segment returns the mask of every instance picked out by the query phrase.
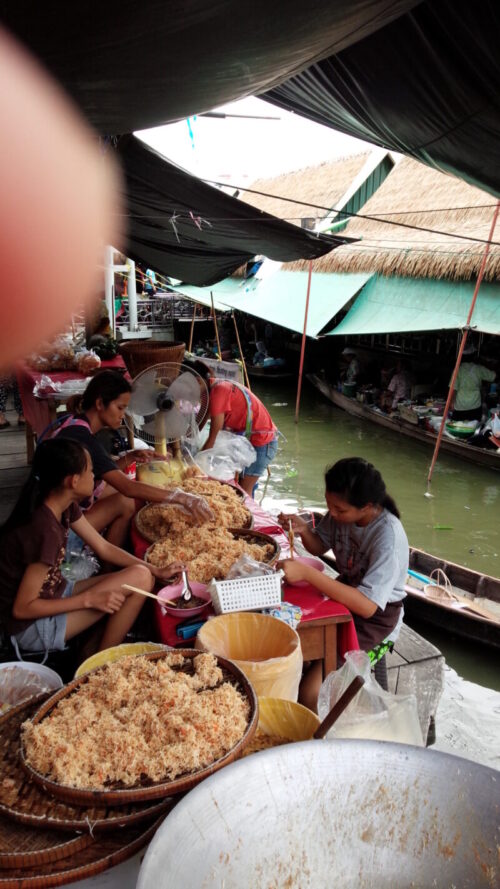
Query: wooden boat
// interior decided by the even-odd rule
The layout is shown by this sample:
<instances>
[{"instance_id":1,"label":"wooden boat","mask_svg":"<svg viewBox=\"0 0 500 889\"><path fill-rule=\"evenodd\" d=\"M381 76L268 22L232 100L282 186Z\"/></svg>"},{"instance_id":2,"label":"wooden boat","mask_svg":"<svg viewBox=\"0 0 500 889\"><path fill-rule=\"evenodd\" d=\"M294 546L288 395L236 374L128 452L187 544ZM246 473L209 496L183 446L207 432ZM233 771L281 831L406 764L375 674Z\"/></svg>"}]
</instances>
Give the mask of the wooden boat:
<instances>
[{"instance_id":1,"label":"wooden boat","mask_svg":"<svg viewBox=\"0 0 500 889\"><path fill-rule=\"evenodd\" d=\"M247 364L247 371L250 378L261 379L268 381L291 379L294 376L292 372L288 371L282 366L254 366L250 364Z\"/></svg>"},{"instance_id":2,"label":"wooden boat","mask_svg":"<svg viewBox=\"0 0 500 889\"><path fill-rule=\"evenodd\" d=\"M347 396L338 391L334 385L316 375L312 374L307 376L308 380L329 400L334 404L352 415L374 422L383 427L434 447L437 438L436 434L401 418L391 417L356 399ZM496 451L482 449L462 441L443 437L441 444L441 450L467 461L494 469L500 470L500 454Z\"/></svg>"},{"instance_id":3,"label":"wooden boat","mask_svg":"<svg viewBox=\"0 0 500 889\"><path fill-rule=\"evenodd\" d=\"M454 592L470 601L471 606L478 607L478 611L472 611L461 601L455 603L438 601L428 598L424 590L425 582L410 576L406 586L405 615L437 626L453 634L496 648L500 649L500 579L485 575L460 565L440 559L424 551L410 547L410 569L428 578L437 567L442 569L450 581ZM485 611L495 616L497 620L490 620L480 612Z\"/></svg>"}]
</instances>

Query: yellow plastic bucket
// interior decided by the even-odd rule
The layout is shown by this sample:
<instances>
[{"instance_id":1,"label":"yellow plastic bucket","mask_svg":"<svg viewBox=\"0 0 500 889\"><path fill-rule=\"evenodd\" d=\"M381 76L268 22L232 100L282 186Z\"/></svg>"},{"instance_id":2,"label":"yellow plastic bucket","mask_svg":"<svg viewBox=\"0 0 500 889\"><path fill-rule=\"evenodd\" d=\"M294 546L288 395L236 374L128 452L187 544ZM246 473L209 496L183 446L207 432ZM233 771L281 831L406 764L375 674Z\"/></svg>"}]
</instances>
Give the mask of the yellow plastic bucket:
<instances>
[{"instance_id":1,"label":"yellow plastic bucket","mask_svg":"<svg viewBox=\"0 0 500 889\"><path fill-rule=\"evenodd\" d=\"M301 677L303 660L299 636L296 631L284 622L273 617L255 613L241 612L218 616L208 621L199 630L196 641L197 648L232 660L245 674L253 686L258 696L281 698L296 702Z\"/></svg>"},{"instance_id":2,"label":"yellow plastic bucket","mask_svg":"<svg viewBox=\"0 0 500 889\"><path fill-rule=\"evenodd\" d=\"M319 717L309 709L298 703L282 699L266 697L259 697L259 719L257 731L265 735L284 737L292 741L300 741L309 740L320 725Z\"/></svg>"},{"instance_id":3,"label":"yellow plastic bucket","mask_svg":"<svg viewBox=\"0 0 500 889\"><path fill-rule=\"evenodd\" d=\"M103 665L117 661L124 657L130 656L134 656L156 651L163 650L168 647L159 643L147 642L142 642L138 643L126 643L98 652L87 659L78 667L74 678L78 678L82 675Z\"/></svg>"}]
</instances>

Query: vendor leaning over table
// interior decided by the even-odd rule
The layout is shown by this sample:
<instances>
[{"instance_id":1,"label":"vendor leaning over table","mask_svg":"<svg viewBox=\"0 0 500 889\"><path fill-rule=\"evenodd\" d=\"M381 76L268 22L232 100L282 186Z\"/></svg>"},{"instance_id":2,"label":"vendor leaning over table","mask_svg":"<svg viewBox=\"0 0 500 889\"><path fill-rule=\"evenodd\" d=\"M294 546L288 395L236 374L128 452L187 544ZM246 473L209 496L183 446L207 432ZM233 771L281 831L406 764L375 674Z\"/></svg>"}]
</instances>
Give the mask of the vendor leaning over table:
<instances>
[{"instance_id":1,"label":"vendor leaning over table","mask_svg":"<svg viewBox=\"0 0 500 889\"><path fill-rule=\"evenodd\" d=\"M346 606L352 612L361 650L369 651L384 641L393 641L397 638L403 619L403 603L409 559L408 542L396 504L387 491L380 473L373 465L360 458L346 458L335 463L325 474L327 512L315 529L310 528L304 518L296 515L279 517L286 528L290 519L295 533L300 534L304 546L312 555L322 555L332 548L340 577L334 579L294 558L280 563L289 582L306 581L324 594ZM316 661L302 679L299 700L315 710L321 679L321 662Z\"/></svg>"},{"instance_id":2,"label":"vendor leaning over table","mask_svg":"<svg viewBox=\"0 0 500 889\"><path fill-rule=\"evenodd\" d=\"M208 366L201 361L195 361L193 367L205 381L209 388L209 404L210 430L208 438L203 447L204 450L212 448L220 431L224 429L247 437L256 450L256 460L240 474L239 483L246 493L252 496L259 480L276 455L278 447L278 432L266 407L249 389L237 383L224 380L217 380Z\"/></svg>"},{"instance_id":3,"label":"vendor leaning over table","mask_svg":"<svg viewBox=\"0 0 500 889\"><path fill-rule=\"evenodd\" d=\"M206 500L178 489L167 490L132 480L122 471L133 462L143 463L162 458L155 455L154 451L141 449L129 451L122 457L113 460L94 435L99 431L106 428L117 430L121 425L130 399L131 385L119 371L104 370L94 376L75 407L75 411L53 434L58 437L78 441L90 453L96 485L94 491L92 504L85 508L85 518L99 533L107 528L106 535L109 542L121 547L126 539L130 521L136 510L135 499L153 502L173 502L185 508L202 522L212 516Z\"/></svg>"}]
</instances>

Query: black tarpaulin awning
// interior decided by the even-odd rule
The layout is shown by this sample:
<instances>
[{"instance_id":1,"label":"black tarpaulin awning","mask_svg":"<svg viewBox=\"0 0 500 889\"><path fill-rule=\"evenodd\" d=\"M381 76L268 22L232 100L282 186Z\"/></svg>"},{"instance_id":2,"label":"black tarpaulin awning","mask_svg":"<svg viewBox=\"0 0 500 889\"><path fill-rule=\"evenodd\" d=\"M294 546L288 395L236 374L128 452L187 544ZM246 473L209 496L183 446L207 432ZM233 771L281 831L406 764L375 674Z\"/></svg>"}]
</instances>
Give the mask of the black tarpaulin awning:
<instances>
[{"instance_id":1,"label":"black tarpaulin awning","mask_svg":"<svg viewBox=\"0 0 500 889\"><path fill-rule=\"evenodd\" d=\"M338 236L318 235L264 213L208 185L165 159L134 136L123 136L118 141L116 150L122 163L126 182L126 208L128 216L128 255L167 275L198 286L210 285L232 274L237 268L257 254L285 262L301 258L312 259L325 254L335 247L354 239Z\"/></svg>"},{"instance_id":2,"label":"black tarpaulin awning","mask_svg":"<svg viewBox=\"0 0 500 889\"><path fill-rule=\"evenodd\" d=\"M121 134L166 123L269 88L317 61L372 33L412 7L418 0L299 0L131 0L79 0L73 3L62 0L0 0L0 19L36 54L74 99L90 122L104 135Z\"/></svg>"},{"instance_id":3,"label":"black tarpaulin awning","mask_svg":"<svg viewBox=\"0 0 500 889\"><path fill-rule=\"evenodd\" d=\"M284 109L296 112L312 120L415 158L441 170L450 172L500 197L500 3L496 0L457 4L455 0L427 0L405 15L349 48L314 65L262 96Z\"/></svg>"}]
</instances>

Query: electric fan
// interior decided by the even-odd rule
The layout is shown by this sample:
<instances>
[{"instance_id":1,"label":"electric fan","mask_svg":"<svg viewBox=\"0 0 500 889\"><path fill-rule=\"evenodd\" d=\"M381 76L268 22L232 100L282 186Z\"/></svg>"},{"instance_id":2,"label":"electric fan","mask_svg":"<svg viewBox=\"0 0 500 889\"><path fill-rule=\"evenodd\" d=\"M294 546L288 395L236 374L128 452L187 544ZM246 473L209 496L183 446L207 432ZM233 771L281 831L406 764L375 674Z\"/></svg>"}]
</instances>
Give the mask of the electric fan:
<instances>
[{"instance_id":1,"label":"electric fan","mask_svg":"<svg viewBox=\"0 0 500 889\"><path fill-rule=\"evenodd\" d=\"M192 368L176 363L160 363L144 370L134 379L131 396L127 411L133 422L134 433L162 455L167 455L167 444L171 444L175 455L179 453L181 439L190 439L206 418L209 404L209 394L207 386L202 377Z\"/></svg>"}]
</instances>

